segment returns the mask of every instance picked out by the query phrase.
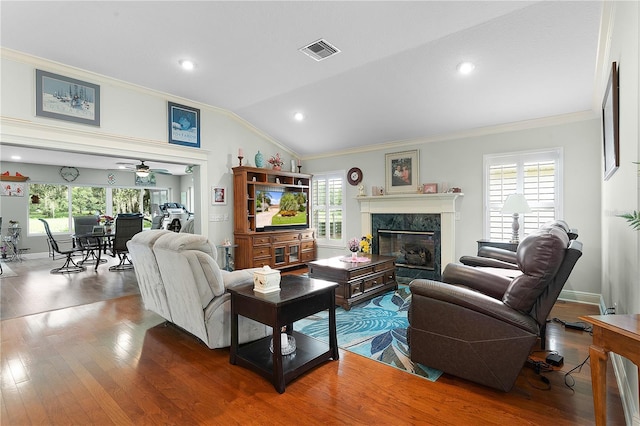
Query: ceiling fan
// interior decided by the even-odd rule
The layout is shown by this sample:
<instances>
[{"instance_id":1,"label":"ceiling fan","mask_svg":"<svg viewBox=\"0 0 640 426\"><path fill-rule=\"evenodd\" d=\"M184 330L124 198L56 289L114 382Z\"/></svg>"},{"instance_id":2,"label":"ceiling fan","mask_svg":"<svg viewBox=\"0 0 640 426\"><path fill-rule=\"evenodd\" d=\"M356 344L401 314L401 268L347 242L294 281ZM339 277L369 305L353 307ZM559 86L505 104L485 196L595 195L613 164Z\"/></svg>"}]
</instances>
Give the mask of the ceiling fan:
<instances>
[{"instance_id":1,"label":"ceiling fan","mask_svg":"<svg viewBox=\"0 0 640 426\"><path fill-rule=\"evenodd\" d=\"M142 177L146 177L151 173L171 175L172 173L166 169L156 168L150 168L142 159L140 164L135 164L131 163L121 162L116 163L120 169L129 170L127 171L135 172L137 176Z\"/></svg>"}]
</instances>

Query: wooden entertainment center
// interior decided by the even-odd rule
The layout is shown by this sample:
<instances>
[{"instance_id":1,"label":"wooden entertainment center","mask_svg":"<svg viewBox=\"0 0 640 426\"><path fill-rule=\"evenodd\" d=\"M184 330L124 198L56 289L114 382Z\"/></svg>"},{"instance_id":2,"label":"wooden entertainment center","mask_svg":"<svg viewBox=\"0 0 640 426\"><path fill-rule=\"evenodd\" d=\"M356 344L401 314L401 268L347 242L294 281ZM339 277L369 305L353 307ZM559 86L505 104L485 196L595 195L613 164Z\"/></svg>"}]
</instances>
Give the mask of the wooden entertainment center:
<instances>
[{"instance_id":1,"label":"wooden entertainment center","mask_svg":"<svg viewBox=\"0 0 640 426\"><path fill-rule=\"evenodd\" d=\"M302 265L315 259L316 255L315 237L312 229L287 229L286 225L281 230L274 227L265 228L259 221L260 207L264 201L258 198L261 192L283 192L304 193L306 202L307 225L309 212L311 175L305 174L244 166L234 167L234 234L236 247L235 254L235 269L242 269L266 266L281 269Z\"/></svg>"}]
</instances>

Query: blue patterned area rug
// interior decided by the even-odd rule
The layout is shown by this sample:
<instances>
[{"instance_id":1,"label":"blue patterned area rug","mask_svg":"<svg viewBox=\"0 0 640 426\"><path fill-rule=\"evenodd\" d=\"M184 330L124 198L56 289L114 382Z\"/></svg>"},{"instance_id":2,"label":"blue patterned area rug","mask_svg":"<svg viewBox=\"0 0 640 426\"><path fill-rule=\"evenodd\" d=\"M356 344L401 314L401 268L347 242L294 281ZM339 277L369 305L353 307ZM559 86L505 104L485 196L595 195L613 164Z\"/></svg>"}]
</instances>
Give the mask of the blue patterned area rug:
<instances>
[{"instance_id":1,"label":"blue patterned area rug","mask_svg":"<svg viewBox=\"0 0 640 426\"><path fill-rule=\"evenodd\" d=\"M350 310L346 311L341 307L336 308L336 322L338 346L343 349L364 356L425 378L431 381L435 381L442 375L441 371L424 366L418 363L413 363L410 359L406 336L406 330L408 326L407 314L411 298L411 294L408 286L399 286L398 291L391 291L365 302L352 306ZM294 323L294 329L302 333L324 341L328 343L328 311L324 311Z\"/></svg>"}]
</instances>

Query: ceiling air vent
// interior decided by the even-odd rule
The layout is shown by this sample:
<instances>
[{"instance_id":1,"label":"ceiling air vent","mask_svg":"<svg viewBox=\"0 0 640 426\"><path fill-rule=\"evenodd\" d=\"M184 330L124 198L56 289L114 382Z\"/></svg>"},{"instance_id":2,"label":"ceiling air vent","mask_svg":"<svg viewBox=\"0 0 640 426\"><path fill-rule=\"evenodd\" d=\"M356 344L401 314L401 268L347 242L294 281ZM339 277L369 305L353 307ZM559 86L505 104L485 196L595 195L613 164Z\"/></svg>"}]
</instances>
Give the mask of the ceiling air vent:
<instances>
[{"instance_id":1,"label":"ceiling air vent","mask_svg":"<svg viewBox=\"0 0 640 426\"><path fill-rule=\"evenodd\" d=\"M327 40L320 39L300 49L299 50L317 61L320 61L340 52L340 50L326 41Z\"/></svg>"}]
</instances>

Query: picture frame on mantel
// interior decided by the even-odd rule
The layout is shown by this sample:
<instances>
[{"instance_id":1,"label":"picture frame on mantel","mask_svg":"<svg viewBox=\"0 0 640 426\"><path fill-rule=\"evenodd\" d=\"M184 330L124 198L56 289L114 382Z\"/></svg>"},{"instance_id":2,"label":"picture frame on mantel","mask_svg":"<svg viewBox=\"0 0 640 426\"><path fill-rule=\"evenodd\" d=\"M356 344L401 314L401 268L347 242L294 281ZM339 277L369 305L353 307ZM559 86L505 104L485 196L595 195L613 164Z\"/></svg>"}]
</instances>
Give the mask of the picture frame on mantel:
<instances>
[{"instance_id":1,"label":"picture frame on mantel","mask_svg":"<svg viewBox=\"0 0 640 426\"><path fill-rule=\"evenodd\" d=\"M602 118L603 138L604 160L604 180L608 180L615 172L618 168L620 163L619 152L619 89L617 63L613 62L602 105Z\"/></svg>"},{"instance_id":2,"label":"picture frame on mantel","mask_svg":"<svg viewBox=\"0 0 640 426\"><path fill-rule=\"evenodd\" d=\"M36 116L44 117L100 127L100 86L95 84L41 70L36 69Z\"/></svg>"},{"instance_id":3,"label":"picture frame on mantel","mask_svg":"<svg viewBox=\"0 0 640 426\"><path fill-rule=\"evenodd\" d=\"M177 104L172 102L168 102L168 121L169 143L198 148L200 148L200 111L199 109Z\"/></svg>"},{"instance_id":4,"label":"picture frame on mantel","mask_svg":"<svg viewBox=\"0 0 640 426\"><path fill-rule=\"evenodd\" d=\"M419 150L411 150L402 152L390 153L385 154L385 194L389 195L407 193L417 193L419 178Z\"/></svg>"}]
</instances>

